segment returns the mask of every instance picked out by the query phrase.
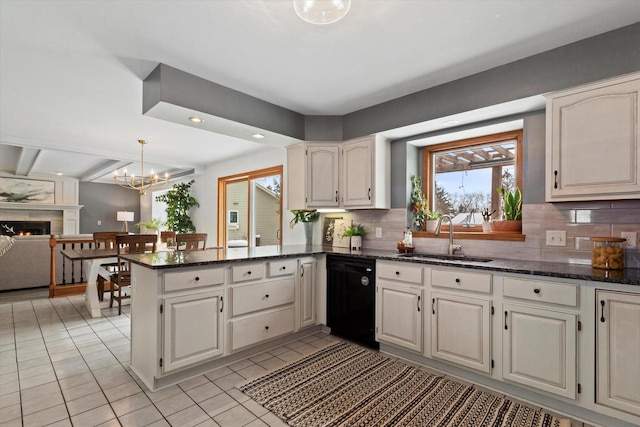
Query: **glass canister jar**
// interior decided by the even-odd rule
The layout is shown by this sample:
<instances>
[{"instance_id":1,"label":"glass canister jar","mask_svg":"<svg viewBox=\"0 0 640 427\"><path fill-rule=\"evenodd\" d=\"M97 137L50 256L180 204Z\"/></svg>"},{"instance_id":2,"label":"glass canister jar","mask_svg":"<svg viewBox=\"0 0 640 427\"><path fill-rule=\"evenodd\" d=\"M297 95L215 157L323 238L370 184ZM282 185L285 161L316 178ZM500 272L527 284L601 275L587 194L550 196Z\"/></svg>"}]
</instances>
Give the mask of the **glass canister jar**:
<instances>
[{"instance_id":1,"label":"glass canister jar","mask_svg":"<svg viewBox=\"0 0 640 427\"><path fill-rule=\"evenodd\" d=\"M613 237L591 237L591 241L593 242L592 259L592 267L613 270L620 270L624 268L624 263L625 253L624 249L626 245L626 239Z\"/></svg>"}]
</instances>

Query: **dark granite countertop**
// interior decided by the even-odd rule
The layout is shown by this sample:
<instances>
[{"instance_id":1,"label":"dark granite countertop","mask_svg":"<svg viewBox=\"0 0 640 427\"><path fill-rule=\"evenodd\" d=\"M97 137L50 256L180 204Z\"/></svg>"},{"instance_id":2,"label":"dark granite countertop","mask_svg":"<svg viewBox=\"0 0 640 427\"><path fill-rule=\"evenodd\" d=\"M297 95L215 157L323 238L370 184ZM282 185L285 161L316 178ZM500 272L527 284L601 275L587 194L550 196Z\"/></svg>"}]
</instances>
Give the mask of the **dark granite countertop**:
<instances>
[{"instance_id":1,"label":"dark granite countertop","mask_svg":"<svg viewBox=\"0 0 640 427\"><path fill-rule=\"evenodd\" d=\"M363 258L463 268L478 270L513 273L572 279L615 283L640 286L640 269L608 270L596 269L588 265L494 258L488 261L475 257L464 259L438 259L436 255L423 257L399 255L396 251L374 250L351 251L347 248L329 248L318 246L292 245L288 246L269 246L249 248L210 249L203 251L160 252L151 254L125 256L130 262L152 269L167 269L258 260L263 260L321 254L332 254Z\"/></svg>"}]
</instances>

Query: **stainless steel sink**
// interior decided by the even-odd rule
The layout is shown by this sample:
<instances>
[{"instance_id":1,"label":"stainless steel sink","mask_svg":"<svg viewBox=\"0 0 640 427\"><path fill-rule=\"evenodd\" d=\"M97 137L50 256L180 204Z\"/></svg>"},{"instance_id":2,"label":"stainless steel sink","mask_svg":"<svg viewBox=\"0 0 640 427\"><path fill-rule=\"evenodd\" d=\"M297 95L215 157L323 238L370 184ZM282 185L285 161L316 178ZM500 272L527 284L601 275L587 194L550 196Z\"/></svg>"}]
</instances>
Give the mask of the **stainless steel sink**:
<instances>
[{"instance_id":1,"label":"stainless steel sink","mask_svg":"<svg viewBox=\"0 0 640 427\"><path fill-rule=\"evenodd\" d=\"M402 258L410 258L414 259L443 261L462 262L475 262L484 263L493 261L489 258L460 255L436 254L416 253L402 253L397 255L397 257Z\"/></svg>"}]
</instances>

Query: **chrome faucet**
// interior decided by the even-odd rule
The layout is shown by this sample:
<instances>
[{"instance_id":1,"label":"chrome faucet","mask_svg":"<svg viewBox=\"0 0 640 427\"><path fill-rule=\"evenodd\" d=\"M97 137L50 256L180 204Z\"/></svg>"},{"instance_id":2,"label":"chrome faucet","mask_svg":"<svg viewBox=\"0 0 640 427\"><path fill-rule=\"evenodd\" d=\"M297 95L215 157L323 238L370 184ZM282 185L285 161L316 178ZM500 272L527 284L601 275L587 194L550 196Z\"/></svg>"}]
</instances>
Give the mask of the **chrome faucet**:
<instances>
[{"instance_id":1,"label":"chrome faucet","mask_svg":"<svg viewBox=\"0 0 640 427\"><path fill-rule=\"evenodd\" d=\"M454 226L452 222L452 216L445 214L438 219L437 227L436 225L435 235L439 235L441 230L441 226L444 219L448 219L450 225L449 234L449 240L448 255L454 255L458 251L462 251L462 246L458 244L454 244Z\"/></svg>"}]
</instances>

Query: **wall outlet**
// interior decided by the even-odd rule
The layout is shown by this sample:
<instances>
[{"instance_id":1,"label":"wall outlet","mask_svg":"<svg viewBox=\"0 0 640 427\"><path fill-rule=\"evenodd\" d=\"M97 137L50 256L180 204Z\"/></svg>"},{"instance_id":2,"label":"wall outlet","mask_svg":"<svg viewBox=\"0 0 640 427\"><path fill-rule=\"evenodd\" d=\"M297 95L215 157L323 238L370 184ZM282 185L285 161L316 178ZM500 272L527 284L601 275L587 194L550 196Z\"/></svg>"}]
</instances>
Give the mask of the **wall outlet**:
<instances>
[{"instance_id":1,"label":"wall outlet","mask_svg":"<svg viewBox=\"0 0 640 427\"><path fill-rule=\"evenodd\" d=\"M102 221L100 220L98 220L97 223L98 226L101 226L102 225Z\"/></svg>"},{"instance_id":2,"label":"wall outlet","mask_svg":"<svg viewBox=\"0 0 640 427\"><path fill-rule=\"evenodd\" d=\"M637 247L638 238L637 236L637 232L621 232L621 238L625 238L627 241L626 247L632 249Z\"/></svg>"},{"instance_id":3,"label":"wall outlet","mask_svg":"<svg viewBox=\"0 0 640 427\"><path fill-rule=\"evenodd\" d=\"M382 238L382 228L380 227L376 227L375 232L376 238Z\"/></svg>"},{"instance_id":4,"label":"wall outlet","mask_svg":"<svg viewBox=\"0 0 640 427\"><path fill-rule=\"evenodd\" d=\"M546 246L566 246L566 231L554 230L546 230Z\"/></svg>"}]
</instances>

